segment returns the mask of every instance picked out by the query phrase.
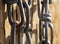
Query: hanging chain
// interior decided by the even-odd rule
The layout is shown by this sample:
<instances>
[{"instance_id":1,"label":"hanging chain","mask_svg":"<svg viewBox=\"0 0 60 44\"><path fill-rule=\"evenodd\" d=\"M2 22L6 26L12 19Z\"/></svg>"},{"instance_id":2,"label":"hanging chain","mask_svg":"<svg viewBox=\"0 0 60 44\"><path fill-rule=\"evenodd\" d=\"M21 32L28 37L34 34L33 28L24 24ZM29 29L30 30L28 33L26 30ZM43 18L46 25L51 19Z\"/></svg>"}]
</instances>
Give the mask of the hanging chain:
<instances>
[{"instance_id":1,"label":"hanging chain","mask_svg":"<svg viewBox=\"0 0 60 44\"><path fill-rule=\"evenodd\" d=\"M30 8L29 7L32 2L32 0L28 0L28 3L27 2L23 2L23 0L4 0L5 3L7 3L7 10L8 10L8 19L11 26L11 44L16 44L15 42L16 42L16 31L17 29L16 28L19 28L20 30L19 32L21 32L22 34L21 36L22 36L21 41L20 41L20 34L18 35L18 44L25 44L23 43L24 42L24 39L23 39L23 33L26 33L26 36L28 41L28 44L32 44L32 39L31 39L31 36L29 30L32 30L31 27L29 26ZM51 0L44 0L41 2L41 5L42 5L42 9L40 10L40 0L37 0L38 3L38 17L39 17L39 25L40 27L39 28L40 31L39 31L40 36L39 36L40 38L39 39L40 39L40 44L52 44L53 43L53 24L52 24L52 18L51 18L51 14L50 15L49 4L51 4L52 3ZM19 24L14 21L13 19L13 9L12 9L14 7L12 6L14 3L17 3L18 6L19 6L20 12L21 13L21 22L19 22ZM51 30L51 40L50 41L48 40L48 30L50 26L50 30ZM27 10L25 11L25 10ZM44 11L44 10L46 10ZM18 25L17 25L18 24ZM49 42L48 42L49 41Z\"/></svg>"},{"instance_id":2,"label":"hanging chain","mask_svg":"<svg viewBox=\"0 0 60 44\"><path fill-rule=\"evenodd\" d=\"M42 5L41 13L40 13L40 0L38 0L38 15L40 20L39 20L39 25L41 26L39 28L40 31L39 31L40 36L39 37L40 37L40 44L52 44L53 43L53 25L52 25L52 18L51 18L51 15L49 10L49 4L51 4L51 0L44 0L41 3ZM50 30L51 30L51 40L48 42L48 30L50 26ZM46 12L44 13L44 12ZM45 10L45 11L44 11Z\"/></svg>"},{"instance_id":3,"label":"hanging chain","mask_svg":"<svg viewBox=\"0 0 60 44\"><path fill-rule=\"evenodd\" d=\"M27 39L29 44L32 44L31 36L29 30L30 29L31 29L29 26L29 20L30 10L29 5L31 4L31 0L28 0L28 3L24 2L22 1L24 0L4 0L5 3L7 3L8 15L8 19L11 26L11 44L16 44L16 28L19 28L21 30L19 32L23 33L21 35L22 37L20 42L20 33L18 36L18 44L24 44L23 41L24 41L23 36L24 31L26 31L25 34L26 32ZM19 7L21 15L21 22L19 24L15 21L13 19L13 8L12 10L13 6L11 6L15 3L17 3L17 4ZM26 10L27 11L24 10L25 8ZM25 14L25 12L26 12L26 13ZM16 19L15 18L15 20L16 20ZM18 25L17 26L17 24L18 24Z\"/></svg>"}]
</instances>

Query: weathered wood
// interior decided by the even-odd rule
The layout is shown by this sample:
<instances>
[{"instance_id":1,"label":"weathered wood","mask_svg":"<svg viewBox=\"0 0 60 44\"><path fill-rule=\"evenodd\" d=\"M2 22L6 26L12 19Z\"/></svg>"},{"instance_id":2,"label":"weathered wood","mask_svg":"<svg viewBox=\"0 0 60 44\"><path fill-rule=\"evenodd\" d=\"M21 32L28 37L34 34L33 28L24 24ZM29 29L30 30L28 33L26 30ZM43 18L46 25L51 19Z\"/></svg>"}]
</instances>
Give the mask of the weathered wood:
<instances>
[{"instance_id":1,"label":"weathered wood","mask_svg":"<svg viewBox=\"0 0 60 44\"><path fill-rule=\"evenodd\" d=\"M4 38L5 39L4 35L4 31L3 22L3 7L2 0L0 0L0 44L6 44L3 42L5 42Z\"/></svg>"}]
</instances>

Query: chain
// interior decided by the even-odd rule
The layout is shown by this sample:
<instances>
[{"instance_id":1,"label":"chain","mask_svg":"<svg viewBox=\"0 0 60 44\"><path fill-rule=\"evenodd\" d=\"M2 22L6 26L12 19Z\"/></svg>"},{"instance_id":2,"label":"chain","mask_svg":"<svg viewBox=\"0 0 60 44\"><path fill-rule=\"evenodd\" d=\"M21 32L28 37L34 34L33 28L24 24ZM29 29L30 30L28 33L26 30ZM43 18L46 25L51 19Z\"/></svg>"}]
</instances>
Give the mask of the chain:
<instances>
[{"instance_id":1,"label":"chain","mask_svg":"<svg viewBox=\"0 0 60 44\"><path fill-rule=\"evenodd\" d=\"M4 0L5 3L7 3L8 19L11 26L11 44L16 44L15 42L16 42L16 30L17 30L17 27L19 29L19 34L18 34L18 44L25 44L23 43L24 42L23 35L24 33L26 33L26 36L28 41L28 44L32 44L32 39L31 39L31 36L29 30L32 30L32 28L29 26L30 8L29 7L31 5L32 2L32 0L28 0L28 3L27 2L23 2L23 0ZM52 0L44 0L41 2L41 5L42 5L42 9L40 10L40 0L37 0L38 3L38 17L39 17L39 25L40 27L39 27L39 33L40 35L39 34L40 44L52 44L53 43L53 24L52 24L52 18L51 18L51 14L50 15L49 4L53 3L51 2ZM19 9L21 14L20 15L21 15L21 22L17 23L16 21L14 21L14 19L13 19L13 9L12 8L13 8L13 5L14 3L17 3L17 5L19 6ZM51 40L49 41L49 39L48 39L48 29L50 28L50 31L51 31ZM21 36L22 37L20 42L20 32L22 33ZM46 10L44 11L44 10ZM26 11L25 11L26 10ZM16 19L15 19L16 20ZM49 41L49 42L48 41Z\"/></svg>"},{"instance_id":2,"label":"chain","mask_svg":"<svg viewBox=\"0 0 60 44\"><path fill-rule=\"evenodd\" d=\"M52 18L51 18L51 15L49 10L49 5L48 4L51 4L51 2L48 2L52 0L44 0L41 3L42 5L41 13L40 13L40 0L38 1L38 15L40 20L39 20L39 25L41 26L39 28L40 29L40 32L39 33L40 33L40 36L39 37L40 37L40 44L52 44L53 41L53 25L52 25ZM50 27L50 30L51 30L51 41L50 42L48 42L48 28ZM44 11L45 10L45 11ZM44 12L45 12L45 13Z\"/></svg>"},{"instance_id":3,"label":"chain","mask_svg":"<svg viewBox=\"0 0 60 44\"><path fill-rule=\"evenodd\" d=\"M19 28L20 31L18 31L22 33L21 36L22 37L20 42L20 33L18 33L18 44L24 44L23 41L24 41L23 36L24 31L26 30L26 32L25 32L27 37L28 43L31 44L32 44L31 36L29 30L30 29L32 28L29 28L29 20L30 10L29 5L31 4L31 0L28 0L28 3L24 2L22 1L24 0L4 0L5 3L7 3L8 15L8 19L11 26L11 44L16 44L16 31L17 29L15 28ZM13 8L12 10L13 6L11 6L15 3L17 3L17 4L19 7L21 15L21 22L19 24L15 21L13 19ZM26 10L27 11L24 10L25 8ZM26 12L26 13L25 14L25 12ZM16 20L16 19L15 18L15 20Z\"/></svg>"}]
</instances>

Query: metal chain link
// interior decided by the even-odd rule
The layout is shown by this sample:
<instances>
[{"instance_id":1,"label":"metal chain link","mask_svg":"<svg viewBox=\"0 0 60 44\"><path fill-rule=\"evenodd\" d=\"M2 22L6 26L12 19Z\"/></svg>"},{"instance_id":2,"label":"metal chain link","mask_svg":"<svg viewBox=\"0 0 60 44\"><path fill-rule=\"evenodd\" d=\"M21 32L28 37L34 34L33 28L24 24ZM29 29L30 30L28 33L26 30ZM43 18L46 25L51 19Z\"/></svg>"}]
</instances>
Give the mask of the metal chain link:
<instances>
[{"instance_id":1,"label":"metal chain link","mask_svg":"<svg viewBox=\"0 0 60 44\"><path fill-rule=\"evenodd\" d=\"M52 18L51 18L51 15L49 11L49 1L51 1L51 0L43 0L41 3L42 5L41 13L40 13L40 1L38 1L38 15L40 20L39 22L40 24L39 23L40 26L39 29L40 29L40 32L39 32L40 33L40 44L52 44L53 43L53 24L52 24ZM50 42L48 42L48 30L50 26L50 30L51 30L51 41ZM46 10L44 11L44 9ZM44 12L46 12L44 13ZM45 30L45 31L44 31Z\"/></svg>"},{"instance_id":2,"label":"metal chain link","mask_svg":"<svg viewBox=\"0 0 60 44\"><path fill-rule=\"evenodd\" d=\"M11 26L11 44L17 44L15 43L16 41L16 31L17 29L15 28L20 28L20 29L22 33L22 38L20 43L20 38L19 40L20 36L20 33L18 36L18 44L23 44L23 36L24 30L28 31L26 33L29 44L32 44L31 39L30 33L28 32L29 28L29 20L30 10L29 5L30 5L32 0L28 0L28 3L24 2L23 4L23 0L3 0L5 4L6 3L7 3L8 15L8 19ZM16 24L18 23L13 20L13 15L12 17L13 13L13 8L12 10L13 6L14 2L15 4L16 2L19 7L21 15L21 21L17 26ZM26 8L26 12L28 12L25 16L25 13L24 8Z\"/></svg>"}]
</instances>

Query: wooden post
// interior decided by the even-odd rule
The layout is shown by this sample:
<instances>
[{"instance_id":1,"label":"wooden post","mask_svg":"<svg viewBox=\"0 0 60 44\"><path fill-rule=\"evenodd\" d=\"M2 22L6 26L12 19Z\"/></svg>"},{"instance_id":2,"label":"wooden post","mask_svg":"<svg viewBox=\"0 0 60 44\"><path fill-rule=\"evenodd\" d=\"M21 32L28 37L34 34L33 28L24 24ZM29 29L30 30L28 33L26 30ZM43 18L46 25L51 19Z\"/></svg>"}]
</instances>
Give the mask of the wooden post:
<instances>
[{"instance_id":1,"label":"wooden post","mask_svg":"<svg viewBox=\"0 0 60 44\"><path fill-rule=\"evenodd\" d=\"M3 11L2 0L0 0L0 42L1 44L5 44L4 42L5 40L4 41L5 37L4 39L4 33L3 22Z\"/></svg>"}]
</instances>

